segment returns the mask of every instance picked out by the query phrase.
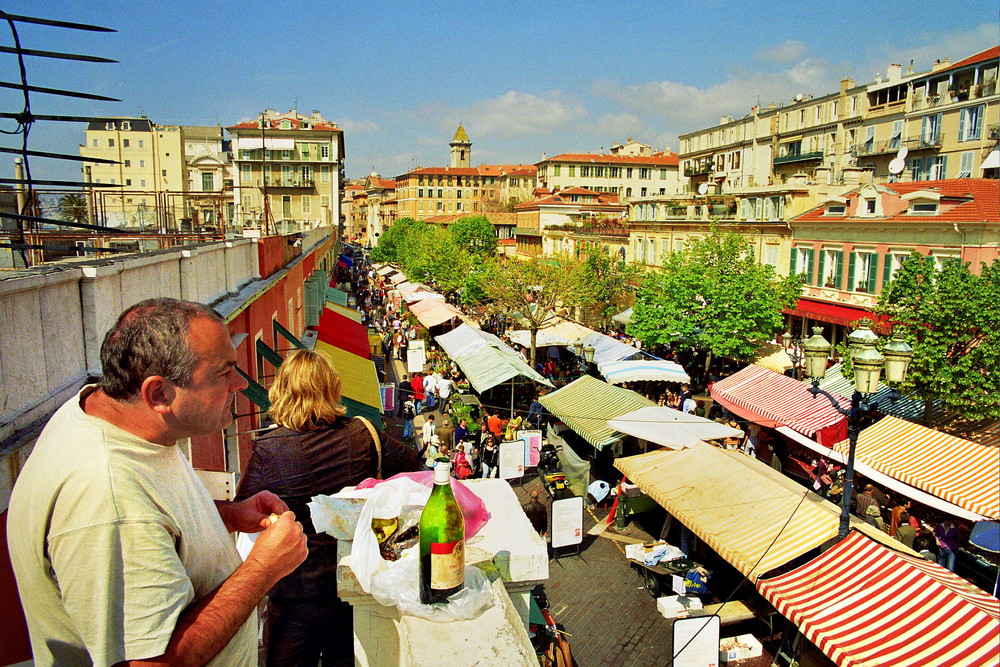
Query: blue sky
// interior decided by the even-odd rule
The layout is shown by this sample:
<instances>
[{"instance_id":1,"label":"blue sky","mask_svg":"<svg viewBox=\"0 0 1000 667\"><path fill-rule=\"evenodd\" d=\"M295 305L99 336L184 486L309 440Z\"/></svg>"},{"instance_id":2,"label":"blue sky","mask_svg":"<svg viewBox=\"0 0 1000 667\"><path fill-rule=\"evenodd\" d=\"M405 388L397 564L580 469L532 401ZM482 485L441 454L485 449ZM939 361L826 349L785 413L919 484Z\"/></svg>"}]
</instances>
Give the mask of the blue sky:
<instances>
[{"instance_id":1,"label":"blue sky","mask_svg":"<svg viewBox=\"0 0 1000 667\"><path fill-rule=\"evenodd\" d=\"M798 93L819 95L834 91L844 75L868 82L893 61L925 71L936 58L960 59L1000 42L995 4L966 0L887 3L864 1L774 3L719 0L697 3L619 1L580 3L508 0L485 2L294 2L280 3L107 0L100 2L22 1L8 12L104 25L118 30L116 34L84 33L18 24L22 47L102 55L121 62L101 65L27 58L29 84L80 90L121 98L121 103L79 101L32 94L32 112L95 115L144 115L161 124L232 125L265 109L319 111L344 129L349 179L375 171L391 178L414 167L448 164L448 142L461 121L473 142L473 163L532 163L561 152L595 152L631 137L658 148L678 149L677 135L718 123L721 115L744 116L752 104L785 103ZM30 148L75 153L83 138L83 125L38 122L31 133ZM78 166L35 158L31 166L35 178L76 178ZM18 80L14 55L0 54L5 82ZM19 111L22 103L15 91L0 90L4 111ZM3 134L2 146L15 146L19 140ZM2 44L13 44L6 24ZM0 121L0 129L12 130L12 121Z\"/></svg>"}]
</instances>

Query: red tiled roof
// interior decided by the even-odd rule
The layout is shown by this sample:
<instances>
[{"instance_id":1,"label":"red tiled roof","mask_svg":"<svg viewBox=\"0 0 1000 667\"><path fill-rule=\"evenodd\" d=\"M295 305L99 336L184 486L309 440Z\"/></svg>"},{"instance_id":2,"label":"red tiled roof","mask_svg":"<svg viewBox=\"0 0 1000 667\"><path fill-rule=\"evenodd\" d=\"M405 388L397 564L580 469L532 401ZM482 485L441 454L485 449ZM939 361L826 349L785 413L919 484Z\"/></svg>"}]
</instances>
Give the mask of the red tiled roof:
<instances>
[{"instance_id":1,"label":"red tiled roof","mask_svg":"<svg viewBox=\"0 0 1000 667\"><path fill-rule=\"evenodd\" d=\"M395 180L391 179L383 179L380 178L371 180L374 187L378 187L386 189L395 189Z\"/></svg>"},{"instance_id":2,"label":"red tiled roof","mask_svg":"<svg viewBox=\"0 0 1000 667\"><path fill-rule=\"evenodd\" d=\"M898 209L875 219L880 220L912 223L921 216L933 221L956 222L978 222L983 221L996 222L1000 221L1000 180L976 178L950 179L931 181L913 181L884 184L884 188L897 195L901 195L924 190L934 192L940 195L939 212L933 215L915 216L907 213L908 207L907 202L901 202ZM797 217L796 221L845 220L824 215L825 205L821 205ZM873 220L872 216L847 216L848 220ZM846 195L848 200L856 200L859 190Z\"/></svg>"},{"instance_id":3,"label":"red tiled roof","mask_svg":"<svg viewBox=\"0 0 1000 667\"><path fill-rule=\"evenodd\" d=\"M661 166L677 166L679 162L678 154L674 153L657 152L646 156L635 156L592 154L561 154L541 161L537 164L556 162L568 162L606 164L652 165Z\"/></svg>"},{"instance_id":4,"label":"red tiled roof","mask_svg":"<svg viewBox=\"0 0 1000 667\"><path fill-rule=\"evenodd\" d=\"M279 119L269 119L267 130L281 130L280 124L284 121L289 121L292 126L290 130L299 130L303 119L285 118ZM342 132L341 129L333 125L322 123L311 123L305 131L312 131L310 130L323 131ZM231 130L260 129L259 119L256 120L243 122L225 128ZM309 118L304 120L309 123Z\"/></svg>"},{"instance_id":5,"label":"red tiled roof","mask_svg":"<svg viewBox=\"0 0 1000 667\"><path fill-rule=\"evenodd\" d=\"M946 68L934 73L935 74L944 71L948 71L956 68L963 67L985 61L1000 58L1000 46L995 46L961 60L960 60Z\"/></svg>"},{"instance_id":6,"label":"red tiled roof","mask_svg":"<svg viewBox=\"0 0 1000 667\"><path fill-rule=\"evenodd\" d=\"M577 187L570 188L515 205L515 210L526 210L544 206L574 206L592 210L597 209L624 210L626 205L618 203L618 195L611 193L601 193ZM596 199L590 201L572 201L572 195L591 196Z\"/></svg>"},{"instance_id":7,"label":"red tiled roof","mask_svg":"<svg viewBox=\"0 0 1000 667\"><path fill-rule=\"evenodd\" d=\"M429 174L436 175L464 175L497 176L510 175L521 176L534 175L538 172L535 165L484 165L474 167L431 167L421 168L409 171L404 175L425 175Z\"/></svg>"}]
</instances>

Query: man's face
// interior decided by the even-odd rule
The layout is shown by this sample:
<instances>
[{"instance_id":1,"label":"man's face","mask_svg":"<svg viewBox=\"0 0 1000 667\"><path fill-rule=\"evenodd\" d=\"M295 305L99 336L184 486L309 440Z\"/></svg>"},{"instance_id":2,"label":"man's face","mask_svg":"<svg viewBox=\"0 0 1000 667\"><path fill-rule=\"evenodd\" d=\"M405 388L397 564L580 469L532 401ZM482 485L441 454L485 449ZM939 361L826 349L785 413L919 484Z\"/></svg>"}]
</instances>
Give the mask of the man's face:
<instances>
[{"instance_id":1,"label":"man's face","mask_svg":"<svg viewBox=\"0 0 1000 667\"><path fill-rule=\"evenodd\" d=\"M178 438L206 435L226 428L232 421L232 406L236 392L247 387L248 383L236 370L237 355L225 326L208 318L196 318L191 324L189 332L189 342L197 360L189 387L174 386L175 394L172 410Z\"/></svg>"}]
</instances>

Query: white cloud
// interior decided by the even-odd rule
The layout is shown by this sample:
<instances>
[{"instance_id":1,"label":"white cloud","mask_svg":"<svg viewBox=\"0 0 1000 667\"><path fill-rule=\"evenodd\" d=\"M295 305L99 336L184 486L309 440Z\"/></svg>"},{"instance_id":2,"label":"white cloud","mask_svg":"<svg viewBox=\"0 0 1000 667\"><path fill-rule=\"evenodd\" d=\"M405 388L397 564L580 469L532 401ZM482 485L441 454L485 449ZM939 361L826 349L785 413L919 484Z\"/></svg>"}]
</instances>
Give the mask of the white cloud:
<instances>
[{"instance_id":1,"label":"white cloud","mask_svg":"<svg viewBox=\"0 0 1000 667\"><path fill-rule=\"evenodd\" d=\"M581 104L559 91L550 91L537 94L510 91L499 96L475 101L463 107L449 107L440 102L425 105L405 115L411 120L425 122L430 118L443 130L451 132L461 121L469 132L477 137L498 136L509 138L544 135L566 128L578 120L587 116L587 111Z\"/></svg>"},{"instance_id":2,"label":"white cloud","mask_svg":"<svg viewBox=\"0 0 1000 667\"><path fill-rule=\"evenodd\" d=\"M339 128L349 133L366 133L377 132L380 128L377 122L370 120L355 120L343 118L336 120Z\"/></svg>"},{"instance_id":3,"label":"white cloud","mask_svg":"<svg viewBox=\"0 0 1000 667\"><path fill-rule=\"evenodd\" d=\"M591 128L593 134L603 138L607 141L613 141L622 143L628 138L634 138L639 141L646 142L640 137L646 137L651 133L647 124L635 114L629 113L606 113L601 116Z\"/></svg>"},{"instance_id":4,"label":"white cloud","mask_svg":"<svg viewBox=\"0 0 1000 667\"><path fill-rule=\"evenodd\" d=\"M862 80L871 80L877 72L885 75L888 64L895 63L907 68L912 58L915 71L919 72L928 70L936 59L950 58L952 63L997 45L1000 32L1000 23L983 23L968 30L945 34L919 33L907 40L912 46L900 46L898 42L883 45L869 56L869 61L859 73Z\"/></svg>"},{"instance_id":5,"label":"white cloud","mask_svg":"<svg viewBox=\"0 0 1000 667\"><path fill-rule=\"evenodd\" d=\"M777 45L761 48L755 53L755 57L761 60L786 64L795 62L803 58L809 48L802 42L797 40L787 40Z\"/></svg>"}]
</instances>

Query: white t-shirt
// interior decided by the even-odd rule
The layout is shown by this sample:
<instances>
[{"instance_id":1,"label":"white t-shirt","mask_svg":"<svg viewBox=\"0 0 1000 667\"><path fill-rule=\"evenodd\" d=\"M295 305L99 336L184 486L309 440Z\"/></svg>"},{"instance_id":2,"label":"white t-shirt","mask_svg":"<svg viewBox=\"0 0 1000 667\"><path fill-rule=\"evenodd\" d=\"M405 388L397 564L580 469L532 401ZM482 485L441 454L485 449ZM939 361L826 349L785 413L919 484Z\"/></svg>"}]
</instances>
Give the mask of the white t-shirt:
<instances>
[{"instance_id":1,"label":"white t-shirt","mask_svg":"<svg viewBox=\"0 0 1000 667\"><path fill-rule=\"evenodd\" d=\"M429 374L424 377L424 390L425 394L431 394L435 392L437 385L438 378L433 374Z\"/></svg>"},{"instance_id":2,"label":"white t-shirt","mask_svg":"<svg viewBox=\"0 0 1000 667\"><path fill-rule=\"evenodd\" d=\"M697 404L694 400L690 398L685 398L682 404L682 413L694 413L697 408Z\"/></svg>"},{"instance_id":3,"label":"white t-shirt","mask_svg":"<svg viewBox=\"0 0 1000 667\"><path fill-rule=\"evenodd\" d=\"M92 389L87 386L54 414L39 438L12 492L8 517L8 545L28 623L35 665L111 665L125 660L151 658L164 653L181 612L222 584L242 562L211 498L178 447L155 445L82 411L79 399ZM257 655L255 612L210 665L256 665Z\"/></svg>"},{"instance_id":4,"label":"white t-shirt","mask_svg":"<svg viewBox=\"0 0 1000 667\"><path fill-rule=\"evenodd\" d=\"M437 383L437 389L439 397L444 398L448 398L452 392L453 386L453 381L447 378L442 378Z\"/></svg>"}]
</instances>

